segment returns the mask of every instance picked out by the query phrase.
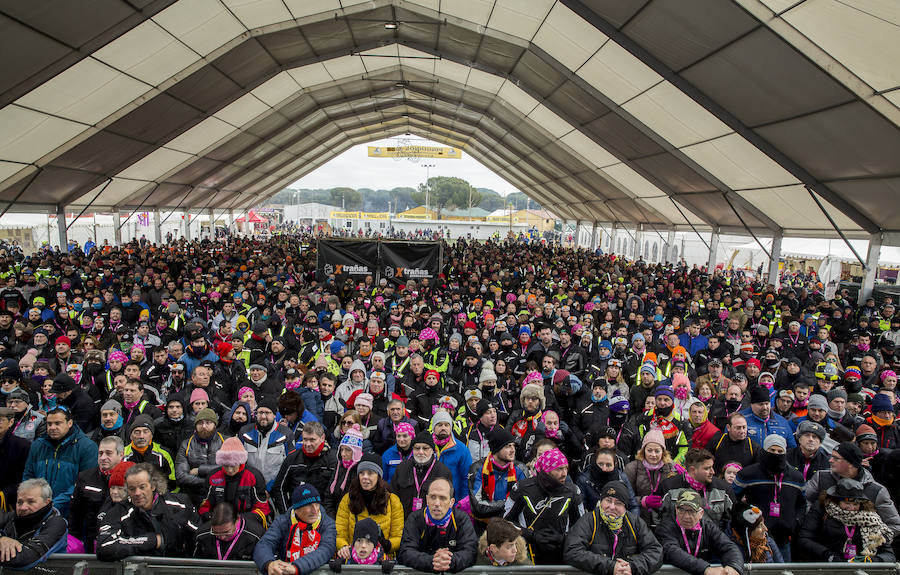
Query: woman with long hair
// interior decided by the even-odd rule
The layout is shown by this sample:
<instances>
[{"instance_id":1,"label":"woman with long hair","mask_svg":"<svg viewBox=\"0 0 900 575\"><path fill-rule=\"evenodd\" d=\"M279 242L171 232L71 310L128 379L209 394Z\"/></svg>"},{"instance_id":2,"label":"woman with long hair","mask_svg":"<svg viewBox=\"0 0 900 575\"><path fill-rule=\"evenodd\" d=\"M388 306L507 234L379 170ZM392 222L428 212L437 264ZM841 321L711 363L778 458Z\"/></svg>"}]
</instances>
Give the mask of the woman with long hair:
<instances>
[{"instance_id":1,"label":"woman with long hair","mask_svg":"<svg viewBox=\"0 0 900 575\"><path fill-rule=\"evenodd\" d=\"M652 521L654 515L661 511L663 492L659 489L663 481L676 473L670 454L666 447L662 432L657 429L653 429L645 434L635 459L626 465L624 471L641 505L641 516L648 525L655 525Z\"/></svg>"},{"instance_id":2,"label":"woman with long hair","mask_svg":"<svg viewBox=\"0 0 900 575\"><path fill-rule=\"evenodd\" d=\"M373 519L381 528L385 540L382 544L386 554L391 557L395 556L399 548L404 526L404 511L399 497L391 492L389 483L384 480L380 457L370 452L358 463L356 476L352 478L346 493L341 500L337 510L336 521L338 556L343 559L349 559L353 542L353 535L357 522L367 518Z\"/></svg>"}]
</instances>

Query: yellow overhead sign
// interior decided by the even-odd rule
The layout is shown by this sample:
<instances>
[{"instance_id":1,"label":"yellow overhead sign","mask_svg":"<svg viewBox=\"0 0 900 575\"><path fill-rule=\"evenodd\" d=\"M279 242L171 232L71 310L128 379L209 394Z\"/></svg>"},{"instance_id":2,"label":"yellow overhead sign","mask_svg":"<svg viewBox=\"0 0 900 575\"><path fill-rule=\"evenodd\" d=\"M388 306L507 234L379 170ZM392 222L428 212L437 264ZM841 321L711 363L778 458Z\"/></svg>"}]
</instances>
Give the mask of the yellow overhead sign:
<instances>
[{"instance_id":1,"label":"yellow overhead sign","mask_svg":"<svg viewBox=\"0 0 900 575\"><path fill-rule=\"evenodd\" d=\"M458 148L448 147L414 146L376 147L368 146L368 157L397 158L412 157L442 159L460 159L462 151Z\"/></svg>"}]
</instances>

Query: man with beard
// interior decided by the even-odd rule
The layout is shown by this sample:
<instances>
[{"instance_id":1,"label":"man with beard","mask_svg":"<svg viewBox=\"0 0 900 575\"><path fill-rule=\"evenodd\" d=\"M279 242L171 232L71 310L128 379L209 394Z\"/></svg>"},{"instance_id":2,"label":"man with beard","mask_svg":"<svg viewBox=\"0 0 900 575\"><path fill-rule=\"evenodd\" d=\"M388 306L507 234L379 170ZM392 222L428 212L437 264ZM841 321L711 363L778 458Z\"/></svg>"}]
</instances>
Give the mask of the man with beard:
<instances>
[{"instance_id":1,"label":"man with beard","mask_svg":"<svg viewBox=\"0 0 900 575\"><path fill-rule=\"evenodd\" d=\"M791 540L805 505L803 489L806 482L802 473L788 465L786 458L786 443L782 435L772 434L765 438L759 462L745 467L739 471L733 483L733 488L735 495L758 507L762 511L768 531L777 544L786 562L791 562Z\"/></svg>"},{"instance_id":2,"label":"man with beard","mask_svg":"<svg viewBox=\"0 0 900 575\"><path fill-rule=\"evenodd\" d=\"M454 491L461 494L467 493L467 475L472 464L471 455L466 445L456 439L453 434L453 423L452 416L445 409L439 409L431 419L431 425L437 459L446 465L453 477Z\"/></svg>"},{"instance_id":3,"label":"man with beard","mask_svg":"<svg viewBox=\"0 0 900 575\"><path fill-rule=\"evenodd\" d=\"M267 491L271 488L287 456L294 448L294 438L289 428L282 422L275 422L275 415L277 408L274 398L267 398L262 400L257 399L256 421L249 423L242 428L239 437L248 453L248 465L258 470L265 477Z\"/></svg>"},{"instance_id":4,"label":"man with beard","mask_svg":"<svg viewBox=\"0 0 900 575\"><path fill-rule=\"evenodd\" d=\"M828 454L822 447L822 443L826 436L826 431L824 427L814 421L803 421L798 427L795 433L797 441L797 447L788 450L786 457L788 464L800 471L805 481L811 478L818 471L830 468Z\"/></svg>"},{"instance_id":5,"label":"man with beard","mask_svg":"<svg viewBox=\"0 0 900 575\"><path fill-rule=\"evenodd\" d=\"M568 461L559 449L554 448L540 455L535 464L536 476L516 483L507 502L505 518L522 528L522 536L528 542L531 555L535 564L554 565L563 563L564 544L566 535L584 512L580 493L571 481L567 481L568 473Z\"/></svg>"},{"instance_id":6,"label":"man with beard","mask_svg":"<svg viewBox=\"0 0 900 575\"><path fill-rule=\"evenodd\" d=\"M773 413L769 390L759 385L755 385L750 388L750 407L741 411L747 421L748 431L748 437L758 442L764 440L768 435L775 434L780 435L785 438L788 448L796 447L796 443L790 423L779 415Z\"/></svg>"},{"instance_id":7,"label":"man with beard","mask_svg":"<svg viewBox=\"0 0 900 575\"><path fill-rule=\"evenodd\" d=\"M503 514L509 496L513 487L525 478L525 472L515 462L516 445L514 435L500 427L489 434L488 441L490 452L487 456L473 463L468 472L468 493L473 516L476 521L476 533L484 530L488 521Z\"/></svg>"},{"instance_id":8,"label":"man with beard","mask_svg":"<svg viewBox=\"0 0 900 575\"><path fill-rule=\"evenodd\" d=\"M52 505L53 493L49 484L43 479L31 479L19 484L14 511L0 514L0 563L0 567L26 571L45 561L52 553L65 552L67 539L67 527L66 522Z\"/></svg>"},{"instance_id":9,"label":"man with beard","mask_svg":"<svg viewBox=\"0 0 900 575\"><path fill-rule=\"evenodd\" d=\"M385 451L382 457L382 466L385 481L390 482L398 466L405 461L412 457L412 444L415 434L415 429L410 422L400 421L394 425L394 431L395 443Z\"/></svg>"},{"instance_id":10,"label":"man with beard","mask_svg":"<svg viewBox=\"0 0 900 575\"><path fill-rule=\"evenodd\" d=\"M98 446L97 467L83 471L79 475L74 489L69 518L69 529L71 534L83 542L87 551L94 551L98 527L97 519L101 509L109 498L109 481L113 468L122 461L124 447L122 439L118 435L101 439Z\"/></svg>"},{"instance_id":11,"label":"man with beard","mask_svg":"<svg viewBox=\"0 0 900 575\"><path fill-rule=\"evenodd\" d=\"M758 454L761 450L761 446L747 436L747 420L741 413L734 413L728 418L724 431L717 432L706 445L705 449L714 455L714 468L719 474L726 464L733 462L739 463L743 467L755 462Z\"/></svg>"},{"instance_id":12,"label":"man with beard","mask_svg":"<svg viewBox=\"0 0 900 575\"><path fill-rule=\"evenodd\" d=\"M226 439L216 431L218 424L218 417L212 409L206 408L200 410L195 418L193 435L182 442L176 456L175 467L176 482L182 493L188 495L195 506L199 506L208 489L208 478L219 467L216 463L216 454Z\"/></svg>"},{"instance_id":13,"label":"man with beard","mask_svg":"<svg viewBox=\"0 0 900 575\"><path fill-rule=\"evenodd\" d=\"M426 498L428 484L439 478L443 478L452 484L453 478L449 469L435 457L434 440L431 434L427 430L418 433L412 441L412 457L404 461L397 466L391 480L391 491L397 494L403 506L405 516L409 517L410 513L423 509Z\"/></svg>"},{"instance_id":14,"label":"man with beard","mask_svg":"<svg viewBox=\"0 0 900 575\"><path fill-rule=\"evenodd\" d=\"M329 484L334 474L337 463L336 451L330 448L326 440L326 431L320 422L310 422L303 425L301 448L295 450L286 457L274 481L272 489L272 500L279 513L286 513L289 507L291 495L296 487L304 480L321 492L326 492Z\"/></svg>"}]
</instances>

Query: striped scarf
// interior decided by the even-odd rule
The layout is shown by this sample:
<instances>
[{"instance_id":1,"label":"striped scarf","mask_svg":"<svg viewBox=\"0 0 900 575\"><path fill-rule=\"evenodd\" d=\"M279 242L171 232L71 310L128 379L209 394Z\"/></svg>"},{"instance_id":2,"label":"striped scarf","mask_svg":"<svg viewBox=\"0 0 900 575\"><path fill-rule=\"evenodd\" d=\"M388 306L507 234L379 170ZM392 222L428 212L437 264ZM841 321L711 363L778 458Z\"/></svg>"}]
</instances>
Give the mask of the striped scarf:
<instances>
[{"instance_id":1,"label":"striped scarf","mask_svg":"<svg viewBox=\"0 0 900 575\"><path fill-rule=\"evenodd\" d=\"M489 456L485 458L485 462L482 467L482 490L485 496L488 501L493 501L496 485L496 477L494 471L494 463L493 456ZM498 468L506 470L507 478L507 495L510 491L517 480L515 465L511 462L504 468Z\"/></svg>"}]
</instances>

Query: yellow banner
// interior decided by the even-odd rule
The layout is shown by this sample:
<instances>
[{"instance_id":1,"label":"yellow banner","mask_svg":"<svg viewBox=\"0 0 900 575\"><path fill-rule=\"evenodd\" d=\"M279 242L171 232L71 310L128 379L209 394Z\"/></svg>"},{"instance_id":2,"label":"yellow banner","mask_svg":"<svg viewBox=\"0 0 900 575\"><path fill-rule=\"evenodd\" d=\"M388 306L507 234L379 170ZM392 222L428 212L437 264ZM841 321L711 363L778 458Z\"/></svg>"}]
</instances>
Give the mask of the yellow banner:
<instances>
[{"instance_id":1,"label":"yellow banner","mask_svg":"<svg viewBox=\"0 0 900 575\"><path fill-rule=\"evenodd\" d=\"M461 159L462 152L459 148L447 147L417 146L377 147L368 146L368 157L396 158L411 157L443 159Z\"/></svg>"},{"instance_id":2,"label":"yellow banner","mask_svg":"<svg viewBox=\"0 0 900 575\"><path fill-rule=\"evenodd\" d=\"M336 212L331 212L330 217L337 219L363 219L386 220L390 219L390 214L387 212L378 212L374 213L364 212L344 212L334 211Z\"/></svg>"}]
</instances>

